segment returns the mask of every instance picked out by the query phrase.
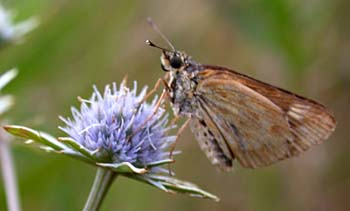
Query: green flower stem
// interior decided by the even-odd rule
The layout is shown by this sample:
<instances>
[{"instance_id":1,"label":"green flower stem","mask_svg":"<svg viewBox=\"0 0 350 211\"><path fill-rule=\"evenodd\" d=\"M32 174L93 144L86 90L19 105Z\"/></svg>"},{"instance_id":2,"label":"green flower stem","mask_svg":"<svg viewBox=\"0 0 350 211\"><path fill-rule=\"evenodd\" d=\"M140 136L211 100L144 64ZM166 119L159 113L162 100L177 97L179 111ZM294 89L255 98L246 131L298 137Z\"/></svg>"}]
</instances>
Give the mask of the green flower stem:
<instances>
[{"instance_id":1,"label":"green flower stem","mask_svg":"<svg viewBox=\"0 0 350 211\"><path fill-rule=\"evenodd\" d=\"M0 135L1 138L0 143L0 156L1 168L3 176L4 183L8 210L11 210L20 211L21 209L19 201L19 197L18 193L17 182L13 161L9 144L4 138L3 134L1 134ZM0 133L2 133L2 131L0 131Z\"/></svg>"},{"instance_id":2,"label":"green flower stem","mask_svg":"<svg viewBox=\"0 0 350 211\"><path fill-rule=\"evenodd\" d=\"M84 211L98 211L109 189L117 175L116 173L108 169L99 167L97 170L94 182L92 187L88 198L84 207Z\"/></svg>"}]
</instances>

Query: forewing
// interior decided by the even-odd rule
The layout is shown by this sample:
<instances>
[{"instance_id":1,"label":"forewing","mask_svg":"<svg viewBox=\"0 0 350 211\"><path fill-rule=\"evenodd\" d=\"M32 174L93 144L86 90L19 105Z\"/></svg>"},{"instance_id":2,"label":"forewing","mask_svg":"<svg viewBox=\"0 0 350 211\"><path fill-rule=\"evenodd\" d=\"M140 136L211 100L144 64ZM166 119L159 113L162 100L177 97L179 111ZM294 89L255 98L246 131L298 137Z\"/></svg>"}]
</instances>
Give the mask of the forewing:
<instances>
[{"instance_id":1,"label":"forewing","mask_svg":"<svg viewBox=\"0 0 350 211\"><path fill-rule=\"evenodd\" d=\"M315 102L278 88L253 79L249 77L228 70L222 69L207 68L199 73L200 81L197 87L196 96L200 110L203 110L212 119L222 136L228 144L233 155L243 167L253 168L266 166L283 159L297 155L301 152L310 148L313 144L317 144L328 138L335 128L335 121L332 115L321 105Z\"/></svg>"}]
</instances>

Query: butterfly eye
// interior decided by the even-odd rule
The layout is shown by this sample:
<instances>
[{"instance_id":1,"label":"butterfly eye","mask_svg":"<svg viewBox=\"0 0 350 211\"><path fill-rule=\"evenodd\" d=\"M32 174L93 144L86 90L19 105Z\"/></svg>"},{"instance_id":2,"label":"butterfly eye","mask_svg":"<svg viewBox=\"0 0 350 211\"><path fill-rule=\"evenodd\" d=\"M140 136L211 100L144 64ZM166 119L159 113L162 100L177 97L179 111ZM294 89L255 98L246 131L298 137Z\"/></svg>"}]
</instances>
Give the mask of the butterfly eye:
<instances>
[{"instance_id":1,"label":"butterfly eye","mask_svg":"<svg viewBox=\"0 0 350 211\"><path fill-rule=\"evenodd\" d=\"M170 63L171 67L175 68L176 69L180 68L181 67L183 63L181 58L179 56L175 55L172 57L171 56Z\"/></svg>"}]
</instances>

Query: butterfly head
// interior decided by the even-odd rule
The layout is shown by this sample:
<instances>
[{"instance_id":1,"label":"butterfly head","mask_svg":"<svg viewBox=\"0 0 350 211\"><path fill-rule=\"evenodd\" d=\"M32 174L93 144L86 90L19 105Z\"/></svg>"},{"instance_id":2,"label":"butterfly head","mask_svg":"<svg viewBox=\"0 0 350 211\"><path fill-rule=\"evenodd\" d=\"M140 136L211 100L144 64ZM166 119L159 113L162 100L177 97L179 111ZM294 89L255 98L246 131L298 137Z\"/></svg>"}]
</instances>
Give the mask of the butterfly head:
<instances>
[{"instance_id":1,"label":"butterfly head","mask_svg":"<svg viewBox=\"0 0 350 211\"><path fill-rule=\"evenodd\" d=\"M172 71L176 71L181 69L185 66L185 62L186 56L185 54L179 51L164 51L162 52L161 61L161 66L163 70L167 72Z\"/></svg>"},{"instance_id":2,"label":"butterfly head","mask_svg":"<svg viewBox=\"0 0 350 211\"><path fill-rule=\"evenodd\" d=\"M167 72L171 72L180 70L184 67L186 66L186 61L188 56L184 53L180 51L174 50L169 50L158 46L151 42L152 41L147 40L146 42L149 46L157 48L161 50L162 50L161 61L161 66L163 70Z\"/></svg>"}]
</instances>

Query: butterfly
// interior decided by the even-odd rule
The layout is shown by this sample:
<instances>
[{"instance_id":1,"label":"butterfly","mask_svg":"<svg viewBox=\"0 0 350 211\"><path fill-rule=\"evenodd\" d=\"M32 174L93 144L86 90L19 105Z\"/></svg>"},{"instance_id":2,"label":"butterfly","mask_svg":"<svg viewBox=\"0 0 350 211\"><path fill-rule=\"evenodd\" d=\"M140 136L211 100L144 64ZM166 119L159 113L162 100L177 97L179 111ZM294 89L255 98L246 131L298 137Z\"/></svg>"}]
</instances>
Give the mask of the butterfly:
<instances>
[{"instance_id":1,"label":"butterfly","mask_svg":"<svg viewBox=\"0 0 350 211\"><path fill-rule=\"evenodd\" d=\"M168 40L159 30L153 22L149 21L151 25L168 43L171 49L161 48L147 39L146 43L161 50L161 66L168 76L165 80L165 90L170 100L175 115L188 117L191 129L201 148L213 165L224 171L232 170L233 162L236 159L243 168L255 168L268 166L281 160L294 157L327 139L334 132L336 125L336 121L334 117L326 107L317 102L253 78L230 69L218 66L200 64L184 52L176 50Z\"/></svg>"}]
</instances>

